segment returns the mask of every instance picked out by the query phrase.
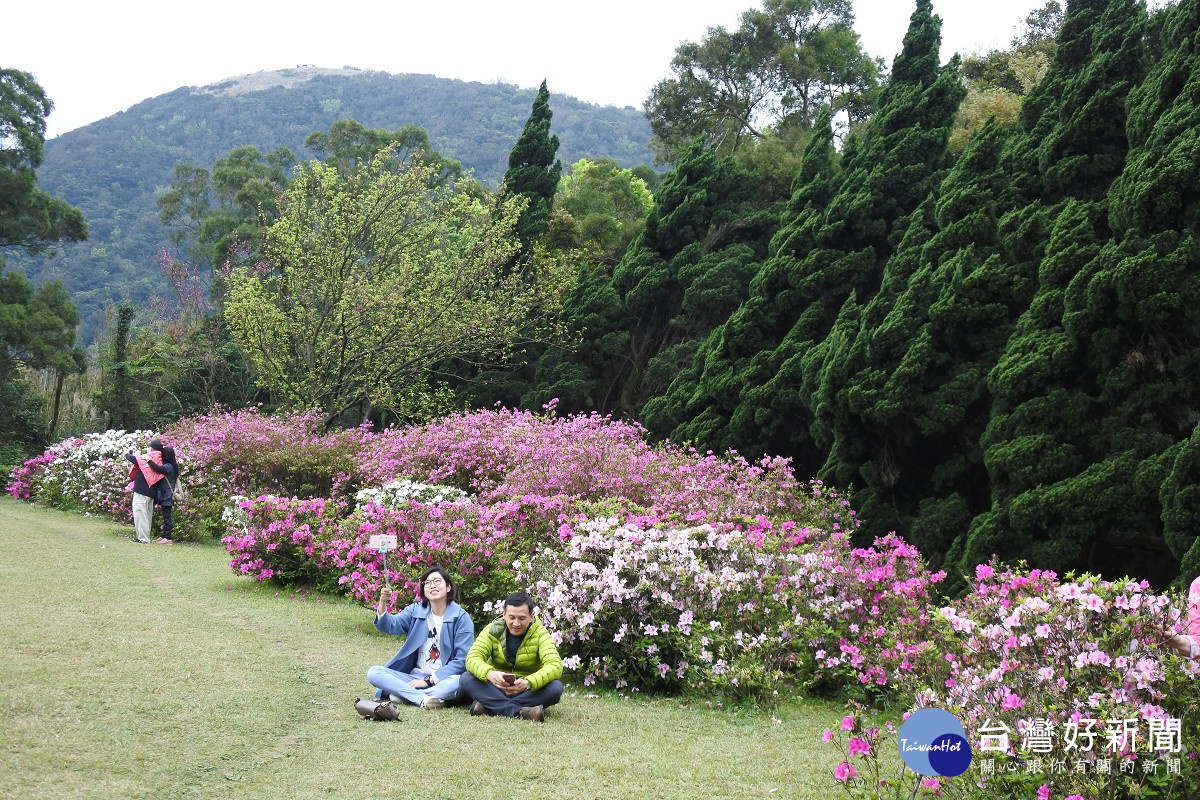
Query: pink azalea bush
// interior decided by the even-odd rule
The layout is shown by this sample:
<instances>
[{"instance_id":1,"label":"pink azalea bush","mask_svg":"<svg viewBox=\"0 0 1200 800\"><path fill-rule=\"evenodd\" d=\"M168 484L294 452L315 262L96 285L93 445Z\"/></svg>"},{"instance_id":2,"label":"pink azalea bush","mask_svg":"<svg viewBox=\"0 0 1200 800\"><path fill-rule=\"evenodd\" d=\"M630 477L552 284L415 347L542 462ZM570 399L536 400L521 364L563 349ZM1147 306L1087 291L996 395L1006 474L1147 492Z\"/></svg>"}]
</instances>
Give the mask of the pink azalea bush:
<instances>
[{"instance_id":1,"label":"pink azalea bush","mask_svg":"<svg viewBox=\"0 0 1200 800\"><path fill-rule=\"evenodd\" d=\"M838 750L842 760L834 769L832 777L836 785L849 797L896 800L931 797L942 797L945 779L923 776L907 768L901 759L893 741L898 729L890 720L878 724L870 724L865 706L851 701L848 705L849 714L843 716L838 724L823 732L822 741L830 744Z\"/></svg>"},{"instance_id":2,"label":"pink azalea bush","mask_svg":"<svg viewBox=\"0 0 1200 800\"><path fill-rule=\"evenodd\" d=\"M222 517L229 534L221 539L233 557L232 569L256 579L286 585L297 584L350 594L364 604L373 605L385 580L415 594L414 577L431 565L452 565L458 580L459 601L475 609L516 589L510 568L511 523L519 525L529 517L520 503L503 503L485 507L471 502L458 490L403 480L377 489L361 489L356 495L357 505L352 511L346 501L333 502L321 498L235 497L233 506L226 508ZM398 548L385 555L369 548L372 534L396 535Z\"/></svg>"},{"instance_id":3,"label":"pink azalea bush","mask_svg":"<svg viewBox=\"0 0 1200 800\"><path fill-rule=\"evenodd\" d=\"M1171 597L1150 592L1147 583L1125 579L1110 582L1087 574L1060 579L1052 572L990 564L978 566L969 595L940 612L943 620L923 673L925 686L916 693L921 702L938 704L960 717L969 734L990 721L1013 731L1009 751L995 754L997 763L1033 756L1021 747L1035 737L1037 720L1055 731L1091 730L1096 734L1092 751L1075 756L1093 769L1037 776L1054 797L1078 793L1086 797L1183 796L1182 789L1200 785L1195 738L1179 742L1187 749L1173 754L1147 738L1152 721L1179 720L1192 726L1200 716L1200 663L1182 660L1162 647L1157 633L1166 622L1179 619L1179 608ZM1116 763L1178 758L1181 771L1176 775L1144 772L1142 763L1132 774L1115 769L1105 776L1096 767L1097 759L1108 757ZM1138 739L1121 733L1125 720L1135 720L1142 731Z\"/></svg>"},{"instance_id":4,"label":"pink azalea bush","mask_svg":"<svg viewBox=\"0 0 1200 800\"><path fill-rule=\"evenodd\" d=\"M893 536L881 538L870 548L852 548L843 533L829 534L788 521L777 524L764 517L751 521L676 527L659 517L639 516L582 519L559 530L566 547L548 547L519 565L517 580L542 600L542 617L588 685L598 682L663 691L707 689L769 705L801 689L840 689L850 683L886 686L911 668L922 647L915 644L929 624L930 592L941 574L927 575L915 549ZM826 492L834 508L841 508L839 496Z\"/></svg>"},{"instance_id":5,"label":"pink azalea bush","mask_svg":"<svg viewBox=\"0 0 1200 800\"><path fill-rule=\"evenodd\" d=\"M1184 799L1200 781L1194 725L1200 714L1200 663L1182 660L1159 643L1159 629L1180 619L1179 600L1151 592L1146 583L1124 579L1110 582L1090 575L1059 577L1051 571L1007 567L995 562L978 566L968 595L940 609L928 631L928 646L920 652L914 668L901 674L896 684L900 694L914 699L916 707L937 707L952 712L964 725L976 761L967 775L943 781L938 790L952 797L1079 797L1105 800L1134 796ZM893 797L864 782L850 785L862 797ZM883 735L871 740L874 747L895 748L895 736ZM1059 758L1070 768L1054 771L1048 765ZM1174 723L1182 725L1177 737L1167 732ZM1045 769L1026 769L1036 758ZM991 772L983 773L981 761L990 761ZM1169 771L1167 759L1174 759L1176 772Z\"/></svg>"},{"instance_id":6,"label":"pink azalea bush","mask_svg":"<svg viewBox=\"0 0 1200 800\"><path fill-rule=\"evenodd\" d=\"M341 517L338 506L321 498L285 498L268 495L261 495L254 499L239 497L235 498L235 509L225 516L232 532L222 540L231 556L231 567L235 572L263 581L273 581L284 585L299 584L327 590L337 590L336 577L323 568L328 549L339 540Z\"/></svg>"},{"instance_id":7,"label":"pink azalea bush","mask_svg":"<svg viewBox=\"0 0 1200 800\"><path fill-rule=\"evenodd\" d=\"M570 498L578 503L599 502L618 503L624 508L653 508L659 514L691 515L691 521L728 519L736 516L805 514L808 505L786 459L765 459L753 465L738 457L724 458L671 445L653 446L646 441L644 428L596 414L555 417L550 403L545 416L505 408L452 415L421 426L384 430L367 441L360 467L363 485L378 486L402 476L457 487L485 503L535 497ZM846 507L833 523L846 526L853 513Z\"/></svg>"},{"instance_id":8,"label":"pink azalea bush","mask_svg":"<svg viewBox=\"0 0 1200 800\"><path fill-rule=\"evenodd\" d=\"M130 463L123 456L128 451L144 452L155 437L154 432L114 430L65 439L53 445L44 452L12 470L7 490L14 497L32 499L54 508L75 509L109 516L122 521L132 521L128 488Z\"/></svg>"},{"instance_id":9,"label":"pink azalea bush","mask_svg":"<svg viewBox=\"0 0 1200 800\"><path fill-rule=\"evenodd\" d=\"M497 523L498 509L462 501L425 503L410 499L400 507L390 508L371 502L359 508L343 526L343 540L349 544L337 565L341 571L338 580L347 592L365 604L374 604L382 581L385 557L369 548L370 535L378 533L397 535L398 549L386 555L389 580L406 588L414 596L416 592L415 578L429 566L449 565L456 577L458 602L469 608L480 608L485 602L517 590L508 566L511 531Z\"/></svg>"},{"instance_id":10,"label":"pink azalea bush","mask_svg":"<svg viewBox=\"0 0 1200 800\"><path fill-rule=\"evenodd\" d=\"M28 459L11 470L6 490L13 497L19 499L30 499L37 493L39 480L49 466L59 459L66 450L82 440L72 438L58 443L52 446L41 454Z\"/></svg>"}]
</instances>

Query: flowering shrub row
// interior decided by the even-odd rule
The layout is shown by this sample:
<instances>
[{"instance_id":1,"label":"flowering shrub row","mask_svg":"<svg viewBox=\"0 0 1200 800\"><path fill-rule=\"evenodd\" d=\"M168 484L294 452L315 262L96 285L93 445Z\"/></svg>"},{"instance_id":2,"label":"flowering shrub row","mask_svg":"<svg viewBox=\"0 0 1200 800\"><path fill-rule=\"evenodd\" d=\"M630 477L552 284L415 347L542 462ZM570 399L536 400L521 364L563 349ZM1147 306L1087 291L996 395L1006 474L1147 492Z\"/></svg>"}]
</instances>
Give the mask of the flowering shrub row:
<instances>
[{"instance_id":1,"label":"flowering shrub row","mask_svg":"<svg viewBox=\"0 0 1200 800\"><path fill-rule=\"evenodd\" d=\"M1180 780L1200 785L1193 758L1174 777L1100 778L1096 772L1050 776L1008 771L1004 763L1020 757L1038 719L1058 728L1091 719L1102 743L1117 719L1199 719L1197 668L1160 648L1155 631L1179 616L1179 605L1140 583L981 564L967 596L948 604L934 601L941 573L928 571L916 549L893 534L860 548L850 542L858 522L847 500L818 482L799 483L785 460L767 459L756 464L670 445L650 446L640 428L593 414L563 418L502 409L458 414L411 429L325 431L316 415L269 416L249 410L187 418L160 435L182 456L188 493L178 512L196 534L219 533L236 571L258 580L308 584L373 603L384 580L415 590L412 579L429 564L445 564L460 578L460 599L479 620L511 589L530 588L540 603L539 613L584 681L632 689L717 691L767 704L796 691L854 689L864 699L880 692L957 714L977 747L982 729L999 725L1011 730L1013 745L995 756L996 774L900 784L879 772L897 759L879 759L880 747L895 747L895 732L854 712L838 739L845 759L835 778L847 790L867 796L915 795L1109 797L1132 786L1144 796L1169 796ZM150 434L111 432L65 441L11 473L10 494L128 517L126 449L143 449ZM384 556L368 547L372 533L396 534L400 549ZM1113 751L1119 759L1158 757L1119 743Z\"/></svg>"},{"instance_id":2,"label":"flowering shrub row","mask_svg":"<svg viewBox=\"0 0 1200 800\"><path fill-rule=\"evenodd\" d=\"M77 509L109 516L126 522L132 519L128 494L130 464L123 455L130 450L144 452L154 437L153 432L116 430L65 439L48 448L44 453L28 460L12 470L7 490L13 497L36 500L48 506L64 509Z\"/></svg>"},{"instance_id":3,"label":"flowering shrub row","mask_svg":"<svg viewBox=\"0 0 1200 800\"><path fill-rule=\"evenodd\" d=\"M947 709L963 722L977 762L971 774L918 788L949 797L1038 797L1123 798L1132 796L1185 798L1200 782L1195 725L1200 716L1200 662L1182 660L1158 642L1163 624L1180 623L1180 600L1150 592L1145 581L1108 581L1089 575L1059 577L1051 571L1005 567L995 562L977 567L969 595L940 609L927 628L928 643L895 682L901 695L915 699L915 706ZM859 710L846 719L850 738L827 733L827 740L838 738L847 759L836 777L857 797L911 796L913 773L898 772L881 785L877 769L879 748L896 748L894 727L870 733ZM1061 760L1069 769L1053 769L1050 765ZM1036 760L1044 769L1027 769Z\"/></svg>"},{"instance_id":4,"label":"flowering shrub row","mask_svg":"<svg viewBox=\"0 0 1200 800\"><path fill-rule=\"evenodd\" d=\"M818 535L787 520L777 526L763 516L747 527L726 523L674 528L648 517L589 519L561 532L566 548L547 548L519 565L517 583L531 587L545 605L547 622L590 684L598 681L651 689L711 688L768 704L799 689L835 688L849 684L888 685L912 669L928 619L931 590L941 574L926 575L916 550L895 537L880 538L872 548L851 548L842 534Z\"/></svg>"}]
</instances>

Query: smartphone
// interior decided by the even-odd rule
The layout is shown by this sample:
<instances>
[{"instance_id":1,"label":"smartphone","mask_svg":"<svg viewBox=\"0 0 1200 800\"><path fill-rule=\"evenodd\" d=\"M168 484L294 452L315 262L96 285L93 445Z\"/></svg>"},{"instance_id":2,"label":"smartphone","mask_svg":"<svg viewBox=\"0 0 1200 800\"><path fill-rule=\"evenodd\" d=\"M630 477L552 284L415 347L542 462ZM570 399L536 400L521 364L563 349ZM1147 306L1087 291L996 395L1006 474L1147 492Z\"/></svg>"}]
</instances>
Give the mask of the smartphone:
<instances>
[{"instance_id":1,"label":"smartphone","mask_svg":"<svg viewBox=\"0 0 1200 800\"><path fill-rule=\"evenodd\" d=\"M504 673L502 675L502 679L506 685L513 685L516 679L514 674Z\"/></svg>"}]
</instances>

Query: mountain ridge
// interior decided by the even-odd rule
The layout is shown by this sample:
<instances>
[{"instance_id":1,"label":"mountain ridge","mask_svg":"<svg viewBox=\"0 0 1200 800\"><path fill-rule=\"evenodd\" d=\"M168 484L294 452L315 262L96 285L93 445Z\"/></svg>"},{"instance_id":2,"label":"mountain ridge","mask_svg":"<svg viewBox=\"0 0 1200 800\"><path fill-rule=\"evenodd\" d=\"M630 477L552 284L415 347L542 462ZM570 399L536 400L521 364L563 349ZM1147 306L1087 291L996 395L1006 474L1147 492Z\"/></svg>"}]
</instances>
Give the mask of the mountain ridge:
<instances>
[{"instance_id":1,"label":"mountain ridge","mask_svg":"<svg viewBox=\"0 0 1200 800\"><path fill-rule=\"evenodd\" d=\"M343 118L353 118L369 128L397 129L411 123L425 128L436 150L458 160L486 185L497 186L507 166L507 156L527 119L536 90L503 83L484 84L421 74L394 74L351 67L333 68L299 65L289 68L230 77L204 86L183 86L46 141L46 158L38 174L39 187L83 209L92 234L87 242L63 246L56 253L40 257L6 256L9 267L23 271L34 283L61 279L81 310L80 342L93 343L102 326L105 307L127 300L141 306L168 289L157 268L158 251L167 246L166 232L158 221L155 197L171 183L176 162L207 168L236 146L251 145L266 153L282 145L292 150L301 162L314 157L302 146L306 136ZM649 125L639 110L594 104L552 92L553 132L561 138L559 157L566 166L583 157L610 157L623 166L652 163Z\"/></svg>"}]
</instances>

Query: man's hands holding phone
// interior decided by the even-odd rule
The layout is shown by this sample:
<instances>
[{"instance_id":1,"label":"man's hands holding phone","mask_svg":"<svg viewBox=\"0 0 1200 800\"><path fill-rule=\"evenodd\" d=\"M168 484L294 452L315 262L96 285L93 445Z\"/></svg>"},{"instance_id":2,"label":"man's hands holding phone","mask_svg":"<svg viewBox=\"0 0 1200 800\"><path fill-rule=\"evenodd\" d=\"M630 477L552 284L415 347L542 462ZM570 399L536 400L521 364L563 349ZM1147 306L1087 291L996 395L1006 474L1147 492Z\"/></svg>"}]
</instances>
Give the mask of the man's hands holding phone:
<instances>
[{"instance_id":1,"label":"man's hands holding phone","mask_svg":"<svg viewBox=\"0 0 1200 800\"><path fill-rule=\"evenodd\" d=\"M512 696L529 690L529 682L523 678L516 678L512 673L504 673L497 670L493 670L488 673L488 681L493 685L505 692L507 695Z\"/></svg>"}]
</instances>

